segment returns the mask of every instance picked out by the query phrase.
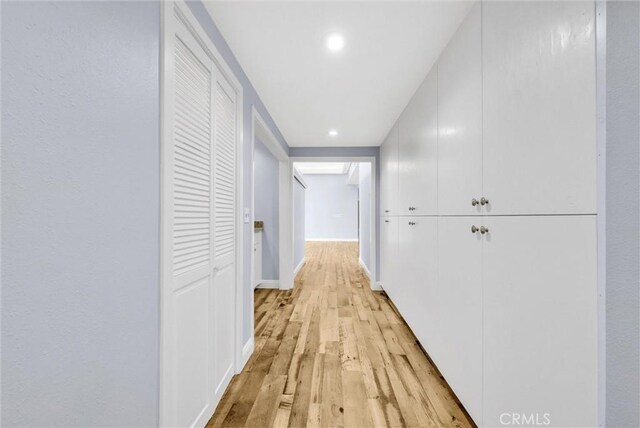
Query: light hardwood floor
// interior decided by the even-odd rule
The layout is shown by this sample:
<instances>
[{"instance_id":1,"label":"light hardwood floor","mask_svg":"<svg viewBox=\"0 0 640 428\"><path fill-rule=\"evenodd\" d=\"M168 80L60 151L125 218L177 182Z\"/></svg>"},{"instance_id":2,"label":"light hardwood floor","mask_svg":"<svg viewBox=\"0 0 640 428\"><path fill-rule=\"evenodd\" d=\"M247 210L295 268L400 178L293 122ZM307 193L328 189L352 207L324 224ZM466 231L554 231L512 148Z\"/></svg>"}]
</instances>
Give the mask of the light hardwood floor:
<instances>
[{"instance_id":1,"label":"light hardwood floor","mask_svg":"<svg viewBox=\"0 0 640 428\"><path fill-rule=\"evenodd\" d=\"M214 427L373 427L384 426L405 427L465 427L474 426L423 351L402 318L397 314L384 293L371 291L366 277L359 265L357 242L313 242L306 245L306 263L296 278L294 290L255 290L255 351L243 371L233 379L208 425Z\"/></svg>"}]
</instances>

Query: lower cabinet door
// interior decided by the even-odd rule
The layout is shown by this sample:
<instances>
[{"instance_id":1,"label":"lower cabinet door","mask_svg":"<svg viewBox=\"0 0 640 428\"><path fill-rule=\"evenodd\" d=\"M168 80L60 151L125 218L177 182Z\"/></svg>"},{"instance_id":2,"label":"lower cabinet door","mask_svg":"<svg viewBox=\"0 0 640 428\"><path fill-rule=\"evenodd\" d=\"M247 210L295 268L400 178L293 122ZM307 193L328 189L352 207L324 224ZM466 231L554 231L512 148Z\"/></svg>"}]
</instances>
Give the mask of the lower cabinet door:
<instances>
[{"instance_id":1,"label":"lower cabinet door","mask_svg":"<svg viewBox=\"0 0 640 428\"><path fill-rule=\"evenodd\" d=\"M398 270L401 278L402 290L397 295L397 305L406 321L421 343L427 349L432 337L438 330L438 303L436 298L437 276L437 225L438 219L434 217L410 217L399 219L399 245L400 253Z\"/></svg>"},{"instance_id":2,"label":"lower cabinet door","mask_svg":"<svg viewBox=\"0 0 640 428\"><path fill-rule=\"evenodd\" d=\"M483 257L484 320L483 325L483 424L488 427L509 425L584 426L597 426L597 389L598 383L597 334L596 233L596 216L522 216L518 217L484 217L484 224L490 231L484 236Z\"/></svg>"},{"instance_id":3,"label":"lower cabinet door","mask_svg":"<svg viewBox=\"0 0 640 428\"><path fill-rule=\"evenodd\" d=\"M472 232L472 227L480 228L482 224L482 217L440 217L438 221L438 247L437 318L429 341L425 347L450 386L478 426L482 421L482 255L483 238L479 231Z\"/></svg>"},{"instance_id":4,"label":"lower cabinet door","mask_svg":"<svg viewBox=\"0 0 640 428\"><path fill-rule=\"evenodd\" d=\"M380 237L380 277L383 288L390 297L394 295L394 290L398 288L397 279L398 247L398 217L383 217L381 224Z\"/></svg>"}]
</instances>

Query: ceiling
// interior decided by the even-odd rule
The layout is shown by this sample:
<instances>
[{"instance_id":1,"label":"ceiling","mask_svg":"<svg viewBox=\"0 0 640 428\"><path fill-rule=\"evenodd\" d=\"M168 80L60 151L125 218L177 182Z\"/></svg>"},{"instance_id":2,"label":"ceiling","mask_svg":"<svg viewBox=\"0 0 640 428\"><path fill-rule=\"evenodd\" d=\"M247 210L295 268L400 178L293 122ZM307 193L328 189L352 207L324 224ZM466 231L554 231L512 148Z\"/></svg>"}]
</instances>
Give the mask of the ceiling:
<instances>
[{"instance_id":1,"label":"ceiling","mask_svg":"<svg viewBox=\"0 0 640 428\"><path fill-rule=\"evenodd\" d=\"M323 1L221 1L205 1L208 10L290 146L379 146L415 91L470 8L472 3L459 1L359 1L353 2ZM337 31L344 36L345 46L340 52L330 52L324 45L327 34ZM331 129L339 131L337 137L328 135Z\"/></svg>"},{"instance_id":2,"label":"ceiling","mask_svg":"<svg viewBox=\"0 0 640 428\"><path fill-rule=\"evenodd\" d=\"M351 163L347 162L297 162L293 165L300 173L305 174L346 174L349 170Z\"/></svg>"}]
</instances>

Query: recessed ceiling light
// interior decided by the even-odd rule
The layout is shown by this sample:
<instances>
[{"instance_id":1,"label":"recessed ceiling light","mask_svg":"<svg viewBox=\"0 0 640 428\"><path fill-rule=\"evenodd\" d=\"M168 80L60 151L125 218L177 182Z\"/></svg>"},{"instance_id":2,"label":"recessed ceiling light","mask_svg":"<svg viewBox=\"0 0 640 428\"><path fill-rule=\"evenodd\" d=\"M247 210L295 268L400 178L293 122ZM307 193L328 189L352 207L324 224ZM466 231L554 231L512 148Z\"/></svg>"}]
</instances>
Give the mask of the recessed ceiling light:
<instances>
[{"instance_id":1,"label":"recessed ceiling light","mask_svg":"<svg viewBox=\"0 0 640 428\"><path fill-rule=\"evenodd\" d=\"M338 33L331 33L326 36L325 41L325 45L329 51L334 52L338 52L342 50L345 44L345 40L342 34Z\"/></svg>"},{"instance_id":2,"label":"recessed ceiling light","mask_svg":"<svg viewBox=\"0 0 640 428\"><path fill-rule=\"evenodd\" d=\"M328 133L330 137L336 137L338 135L338 131L335 129L330 129Z\"/></svg>"}]
</instances>

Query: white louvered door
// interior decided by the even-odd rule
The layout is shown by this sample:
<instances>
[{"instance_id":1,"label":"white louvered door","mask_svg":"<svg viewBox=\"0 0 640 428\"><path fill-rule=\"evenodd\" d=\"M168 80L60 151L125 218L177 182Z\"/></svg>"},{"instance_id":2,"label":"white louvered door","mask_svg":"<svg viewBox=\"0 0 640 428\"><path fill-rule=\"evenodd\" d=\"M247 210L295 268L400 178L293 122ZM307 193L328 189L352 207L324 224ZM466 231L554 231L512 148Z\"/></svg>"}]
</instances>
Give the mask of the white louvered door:
<instances>
[{"instance_id":1,"label":"white louvered door","mask_svg":"<svg viewBox=\"0 0 640 428\"><path fill-rule=\"evenodd\" d=\"M180 8L176 6L176 19L167 21L164 86L165 94L163 165L163 215L162 370L162 390L161 423L166 426L205 426L233 375L235 346L236 228L236 154L237 140L236 93L226 81L207 51L181 21Z\"/></svg>"},{"instance_id":2,"label":"white louvered door","mask_svg":"<svg viewBox=\"0 0 640 428\"><path fill-rule=\"evenodd\" d=\"M222 76L218 73L214 87L214 119L215 123L214 140L214 202L213 207L214 284L213 288L214 302L214 346L216 358L214 371L216 400L220 398L233 374L234 350L234 302L236 275L236 220L237 216L236 205L236 137L236 95L234 90Z\"/></svg>"}]
</instances>

